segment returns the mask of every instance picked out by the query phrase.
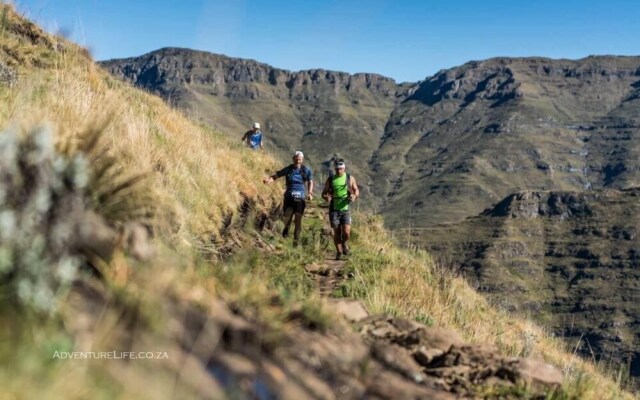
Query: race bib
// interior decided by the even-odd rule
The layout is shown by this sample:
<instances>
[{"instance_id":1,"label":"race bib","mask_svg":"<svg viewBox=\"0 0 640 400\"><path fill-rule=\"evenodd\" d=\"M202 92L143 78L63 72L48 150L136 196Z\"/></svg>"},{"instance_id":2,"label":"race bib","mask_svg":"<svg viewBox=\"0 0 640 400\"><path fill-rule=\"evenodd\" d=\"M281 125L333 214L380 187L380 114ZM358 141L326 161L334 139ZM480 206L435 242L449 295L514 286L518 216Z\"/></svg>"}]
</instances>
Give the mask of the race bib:
<instances>
[{"instance_id":1,"label":"race bib","mask_svg":"<svg viewBox=\"0 0 640 400\"><path fill-rule=\"evenodd\" d=\"M292 191L291 193L291 197L295 200L297 201L305 199L304 198L304 192L298 191Z\"/></svg>"}]
</instances>

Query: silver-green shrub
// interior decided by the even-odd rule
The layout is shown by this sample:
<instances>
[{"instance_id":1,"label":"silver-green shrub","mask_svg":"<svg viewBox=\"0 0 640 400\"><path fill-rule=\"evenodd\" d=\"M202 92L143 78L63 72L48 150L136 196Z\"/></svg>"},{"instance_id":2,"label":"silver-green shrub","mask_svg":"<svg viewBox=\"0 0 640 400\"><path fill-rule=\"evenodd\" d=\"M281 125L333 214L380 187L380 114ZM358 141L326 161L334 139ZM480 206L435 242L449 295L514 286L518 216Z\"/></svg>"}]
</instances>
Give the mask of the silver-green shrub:
<instances>
[{"instance_id":1,"label":"silver-green shrub","mask_svg":"<svg viewBox=\"0 0 640 400\"><path fill-rule=\"evenodd\" d=\"M85 188L88 182L89 170L86 160L82 155L71 157L59 155L54 148L52 130L42 127L23 134L13 131L0 133L0 289L4 294L0 301L12 301L33 307L39 311L52 312L56 309L57 294L66 288L74 278L82 259L75 247L76 235L85 211Z\"/></svg>"}]
</instances>

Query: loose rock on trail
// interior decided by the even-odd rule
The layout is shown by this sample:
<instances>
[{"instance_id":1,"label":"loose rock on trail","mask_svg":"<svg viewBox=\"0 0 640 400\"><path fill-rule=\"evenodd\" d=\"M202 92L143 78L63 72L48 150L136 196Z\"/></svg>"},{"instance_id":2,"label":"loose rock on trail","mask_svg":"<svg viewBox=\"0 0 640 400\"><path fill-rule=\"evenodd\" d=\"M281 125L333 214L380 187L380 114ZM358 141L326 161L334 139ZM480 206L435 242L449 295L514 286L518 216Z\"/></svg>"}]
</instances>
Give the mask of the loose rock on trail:
<instances>
[{"instance_id":1,"label":"loose rock on trail","mask_svg":"<svg viewBox=\"0 0 640 400\"><path fill-rule=\"evenodd\" d=\"M334 260L328 253L320 263L313 263L305 266L305 270L311 275L316 284L318 293L323 297L331 297L332 293L337 289L340 283L346 277L343 277L343 272L345 265L345 260Z\"/></svg>"}]
</instances>

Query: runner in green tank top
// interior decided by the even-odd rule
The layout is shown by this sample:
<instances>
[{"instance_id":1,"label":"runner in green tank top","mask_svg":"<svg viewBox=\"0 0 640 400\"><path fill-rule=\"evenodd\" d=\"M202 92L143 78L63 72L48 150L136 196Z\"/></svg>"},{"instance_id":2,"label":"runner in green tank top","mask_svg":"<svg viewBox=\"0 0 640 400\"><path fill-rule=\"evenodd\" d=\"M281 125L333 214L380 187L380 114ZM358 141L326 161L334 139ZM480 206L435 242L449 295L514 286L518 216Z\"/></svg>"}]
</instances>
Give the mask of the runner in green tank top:
<instances>
[{"instance_id":1,"label":"runner in green tank top","mask_svg":"<svg viewBox=\"0 0 640 400\"><path fill-rule=\"evenodd\" d=\"M349 209L349 204L359 196L359 190L355 178L346 173L346 167L343 161L339 160L335 167L335 174L328 178L323 189L322 196L330 203L329 216L334 235L334 242L336 249L336 260L339 260L343 254L348 255L350 251L348 243L351 227L351 217Z\"/></svg>"},{"instance_id":2,"label":"runner in green tank top","mask_svg":"<svg viewBox=\"0 0 640 400\"><path fill-rule=\"evenodd\" d=\"M331 181L332 188L333 204L333 211L348 211L350 199L349 198L349 190L347 187L347 174L340 175L336 174Z\"/></svg>"}]
</instances>

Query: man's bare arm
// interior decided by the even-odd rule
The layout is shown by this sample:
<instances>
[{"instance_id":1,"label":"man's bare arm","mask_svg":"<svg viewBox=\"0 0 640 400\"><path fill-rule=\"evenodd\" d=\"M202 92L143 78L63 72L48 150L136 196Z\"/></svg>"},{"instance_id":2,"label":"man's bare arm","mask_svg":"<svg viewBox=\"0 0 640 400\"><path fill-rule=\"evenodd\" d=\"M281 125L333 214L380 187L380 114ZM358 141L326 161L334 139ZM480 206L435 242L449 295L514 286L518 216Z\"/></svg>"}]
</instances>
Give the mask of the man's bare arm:
<instances>
[{"instance_id":1,"label":"man's bare arm","mask_svg":"<svg viewBox=\"0 0 640 400\"><path fill-rule=\"evenodd\" d=\"M350 185L350 190L352 198L352 200L355 200L358 196L359 198L359 189L356 182L355 178L352 175Z\"/></svg>"},{"instance_id":2,"label":"man's bare arm","mask_svg":"<svg viewBox=\"0 0 640 400\"><path fill-rule=\"evenodd\" d=\"M310 201L313 195L314 182L313 180L309 180L308 183L308 196Z\"/></svg>"},{"instance_id":3,"label":"man's bare arm","mask_svg":"<svg viewBox=\"0 0 640 400\"><path fill-rule=\"evenodd\" d=\"M263 179L263 181L265 184L269 184L273 182L279 178L285 175L286 168L284 169L283 169L274 173L274 174Z\"/></svg>"},{"instance_id":4,"label":"man's bare arm","mask_svg":"<svg viewBox=\"0 0 640 400\"><path fill-rule=\"evenodd\" d=\"M326 199L327 200L329 200L330 194L331 184L330 186L330 181L328 178L327 181L326 180L325 185L322 192L322 197Z\"/></svg>"}]
</instances>

